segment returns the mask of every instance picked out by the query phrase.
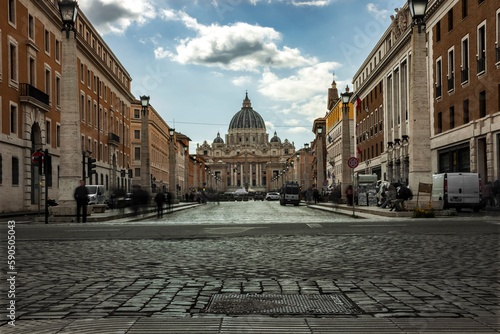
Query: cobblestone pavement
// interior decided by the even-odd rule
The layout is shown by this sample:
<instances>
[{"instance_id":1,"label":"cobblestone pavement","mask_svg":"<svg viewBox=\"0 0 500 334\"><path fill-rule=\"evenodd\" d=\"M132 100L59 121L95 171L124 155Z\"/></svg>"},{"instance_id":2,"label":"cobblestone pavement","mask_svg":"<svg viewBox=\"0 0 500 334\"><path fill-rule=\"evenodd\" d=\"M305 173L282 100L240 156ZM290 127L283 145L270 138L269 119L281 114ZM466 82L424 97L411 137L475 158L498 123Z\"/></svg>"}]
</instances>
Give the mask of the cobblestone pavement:
<instances>
[{"instance_id":1,"label":"cobblestone pavement","mask_svg":"<svg viewBox=\"0 0 500 334\"><path fill-rule=\"evenodd\" d=\"M215 294L343 294L358 306L363 314L357 316L314 314L307 316L312 319L333 317L371 319L399 318L408 325L440 318L468 319L487 324L488 328L499 331L500 302L499 258L499 234L443 235L420 234L412 235L386 233L371 235L326 235L233 237L229 235L215 238L172 240L18 241L16 259L18 274L16 284L16 315L18 320L40 320L57 319L68 322L73 319L103 318L123 320L146 317L159 320L173 317L213 319L222 316L206 312L211 297ZM8 301L2 298L0 306L5 311ZM7 295L6 285L2 284L1 296ZM2 282L7 278L3 269ZM7 248L2 241L2 250Z\"/></svg>"}]
</instances>

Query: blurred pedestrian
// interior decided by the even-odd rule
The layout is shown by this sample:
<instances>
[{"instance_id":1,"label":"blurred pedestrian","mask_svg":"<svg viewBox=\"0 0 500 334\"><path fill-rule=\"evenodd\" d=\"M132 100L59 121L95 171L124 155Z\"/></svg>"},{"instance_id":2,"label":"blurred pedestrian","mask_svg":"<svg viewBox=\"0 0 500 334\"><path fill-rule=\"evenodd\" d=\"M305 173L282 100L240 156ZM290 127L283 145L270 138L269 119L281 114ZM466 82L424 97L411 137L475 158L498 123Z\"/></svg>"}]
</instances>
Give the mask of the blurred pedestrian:
<instances>
[{"instance_id":1,"label":"blurred pedestrian","mask_svg":"<svg viewBox=\"0 0 500 334\"><path fill-rule=\"evenodd\" d=\"M487 182L485 186L483 191L483 195L484 201L486 206L490 206L490 207L494 205L493 202L493 187L491 183L492 182Z\"/></svg>"},{"instance_id":2,"label":"blurred pedestrian","mask_svg":"<svg viewBox=\"0 0 500 334\"><path fill-rule=\"evenodd\" d=\"M345 193L349 207L353 205L353 196L354 194L352 185L349 185L345 191Z\"/></svg>"},{"instance_id":3,"label":"blurred pedestrian","mask_svg":"<svg viewBox=\"0 0 500 334\"><path fill-rule=\"evenodd\" d=\"M76 201L77 205L77 214L76 212L77 223L80 223L80 210L82 210L82 214L83 218L81 222L86 223L87 215L88 194L88 190L85 186L85 182L84 180L80 180L80 185L75 189L74 193L74 197Z\"/></svg>"},{"instance_id":4,"label":"blurred pedestrian","mask_svg":"<svg viewBox=\"0 0 500 334\"><path fill-rule=\"evenodd\" d=\"M493 190L494 198L496 203L495 204L496 206L500 206L500 180L496 180L493 184Z\"/></svg>"},{"instance_id":5,"label":"blurred pedestrian","mask_svg":"<svg viewBox=\"0 0 500 334\"><path fill-rule=\"evenodd\" d=\"M163 206L166 201L166 198L164 193L160 191L155 195L154 200L156 204L157 208L157 218L162 218L163 216Z\"/></svg>"}]
</instances>

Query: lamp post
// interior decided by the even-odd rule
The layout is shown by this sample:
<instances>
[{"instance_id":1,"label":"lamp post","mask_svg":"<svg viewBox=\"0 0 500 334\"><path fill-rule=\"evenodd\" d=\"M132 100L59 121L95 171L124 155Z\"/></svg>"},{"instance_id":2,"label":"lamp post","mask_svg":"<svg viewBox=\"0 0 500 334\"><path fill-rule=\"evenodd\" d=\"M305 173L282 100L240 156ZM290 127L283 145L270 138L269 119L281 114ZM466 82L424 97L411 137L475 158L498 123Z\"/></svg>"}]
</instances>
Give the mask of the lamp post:
<instances>
[{"instance_id":1,"label":"lamp post","mask_svg":"<svg viewBox=\"0 0 500 334\"><path fill-rule=\"evenodd\" d=\"M304 175L304 188L307 189L308 189L309 185L309 172L307 164L308 160L309 151L308 153L309 147L309 143L305 143L304 145L304 149L306 153L304 159L304 170L305 168Z\"/></svg>"},{"instance_id":2,"label":"lamp post","mask_svg":"<svg viewBox=\"0 0 500 334\"><path fill-rule=\"evenodd\" d=\"M184 181L184 190L185 194L188 190L189 188L189 159L188 146L185 146L184 149L184 160L185 164Z\"/></svg>"},{"instance_id":3,"label":"lamp post","mask_svg":"<svg viewBox=\"0 0 500 334\"><path fill-rule=\"evenodd\" d=\"M322 187L325 180L325 169L324 165L323 146L323 140L322 136L323 126L322 124L321 126L316 128L317 134L317 167L316 165L317 171L317 182L316 187L319 191L321 186Z\"/></svg>"},{"instance_id":4,"label":"lamp post","mask_svg":"<svg viewBox=\"0 0 500 334\"><path fill-rule=\"evenodd\" d=\"M193 158L193 187L195 190L195 194L197 190L197 164L196 155L194 155Z\"/></svg>"},{"instance_id":5,"label":"lamp post","mask_svg":"<svg viewBox=\"0 0 500 334\"><path fill-rule=\"evenodd\" d=\"M428 92L428 84L426 60L427 55L426 44L426 33L421 31L421 26L425 25L424 19L428 0L410 0L409 5L412 18L412 25L411 48L412 52L411 63L411 70L409 96L409 133L413 140L409 144L409 186L414 192L418 191L419 183L431 183L431 176L432 170L431 165L430 132L430 116L427 90Z\"/></svg>"},{"instance_id":6,"label":"lamp post","mask_svg":"<svg viewBox=\"0 0 500 334\"><path fill-rule=\"evenodd\" d=\"M350 168L347 163L348 159L352 156L351 146L350 123L350 114L349 104L352 93L348 91L350 87L346 86L345 92L341 93L342 107L342 140L341 144L342 152L342 167L341 165L342 174L340 179L341 183L341 194L345 194L345 190L346 190L349 184L352 184L354 177L354 169Z\"/></svg>"},{"instance_id":7,"label":"lamp post","mask_svg":"<svg viewBox=\"0 0 500 334\"><path fill-rule=\"evenodd\" d=\"M176 180L175 169L176 165L175 144L175 129L170 127L169 132L170 139L169 148L169 191L174 194L174 189L176 186Z\"/></svg>"},{"instance_id":8,"label":"lamp post","mask_svg":"<svg viewBox=\"0 0 500 334\"><path fill-rule=\"evenodd\" d=\"M60 153L60 167L59 194L58 201L61 207L59 210L65 214L72 215L76 210L76 204L73 197L74 190L82 176L80 163L81 159L80 126L80 118L78 108L79 93L76 31L74 27L78 9L77 1L63 0L58 3L63 27L61 31L66 31L62 38L64 41L62 45L61 74L61 127L60 140L61 144ZM75 31L75 36L70 36L69 31ZM68 208L67 212L64 207Z\"/></svg>"},{"instance_id":9,"label":"lamp post","mask_svg":"<svg viewBox=\"0 0 500 334\"><path fill-rule=\"evenodd\" d=\"M141 160L141 188L150 193L152 188L151 185L150 155L149 134L149 105L150 97L145 95L140 97L141 107L141 154L140 152Z\"/></svg>"}]
</instances>

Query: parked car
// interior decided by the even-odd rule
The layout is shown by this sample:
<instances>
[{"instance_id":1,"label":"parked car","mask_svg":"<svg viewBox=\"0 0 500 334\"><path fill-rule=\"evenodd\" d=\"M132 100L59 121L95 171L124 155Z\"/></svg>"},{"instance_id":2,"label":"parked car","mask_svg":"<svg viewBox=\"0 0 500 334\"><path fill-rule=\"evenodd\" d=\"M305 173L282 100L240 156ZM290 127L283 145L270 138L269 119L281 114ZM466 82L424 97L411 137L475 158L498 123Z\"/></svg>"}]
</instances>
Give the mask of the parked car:
<instances>
[{"instance_id":1,"label":"parked car","mask_svg":"<svg viewBox=\"0 0 500 334\"><path fill-rule=\"evenodd\" d=\"M266 195L265 200L271 201L272 200L279 200L280 198L280 194L277 192L268 192Z\"/></svg>"},{"instance_id":2,"label":"parked car","mask_svg":"<svg viewBox=\"0 0 500 334\"><path fill-rule=\"evenodd\" d=\"M255 192L253 197L254 199L254 201L260 200L263 201L266 197L266 193L262 192Z\"/></svg>"}]
</instances>

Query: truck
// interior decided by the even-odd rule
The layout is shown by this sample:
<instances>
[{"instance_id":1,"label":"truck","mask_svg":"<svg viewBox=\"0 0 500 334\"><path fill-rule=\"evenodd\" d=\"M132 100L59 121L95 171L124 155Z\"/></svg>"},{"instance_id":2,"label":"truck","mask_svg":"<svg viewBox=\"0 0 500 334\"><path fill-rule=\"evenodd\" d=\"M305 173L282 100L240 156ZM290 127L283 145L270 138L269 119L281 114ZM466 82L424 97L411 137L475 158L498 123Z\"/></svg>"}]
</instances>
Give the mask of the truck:
<instances>
[{"instance_id":1,"label":"truck","mask_svg":"<svg viewBox=\"0 0 500 334\"><path fill-rule=\"evenodd\" d=\"M481 179L479 173L458 173L446 173L434 174L432 178L432 197L433 201L443 201L443 209L454 208L459 212L464 208L468 208L473 209L474 212L478 212L482 206L482 194Z\"/></svg>"},{"instance_id":2,"label":"truck","mask_svg":"<svg viewBox=\"0 0 500 334\"><path fill-rule=\"evenodd\" d=\"M291 182L289 181L285 183L281 189L280 194L280 205L292 204L296 206L298 206L300 201L300 187L298 183L296 182Z\"/></svg>"}]
</instances>

